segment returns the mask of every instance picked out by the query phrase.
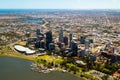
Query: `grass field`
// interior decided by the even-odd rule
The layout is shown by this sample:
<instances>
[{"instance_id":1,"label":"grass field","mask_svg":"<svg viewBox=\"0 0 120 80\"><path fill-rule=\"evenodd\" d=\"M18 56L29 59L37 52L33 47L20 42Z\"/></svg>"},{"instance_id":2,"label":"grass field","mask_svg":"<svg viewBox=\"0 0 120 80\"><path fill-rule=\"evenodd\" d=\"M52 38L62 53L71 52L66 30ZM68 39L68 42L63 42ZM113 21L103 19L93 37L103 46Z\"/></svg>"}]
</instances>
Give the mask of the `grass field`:
<instances>
[{"instance_id":1,"label":"grass field","mask_svg":"<svg viewBox=\"0 0 120 80\"><path fill-rule=\"evenodd\" d=\"M42 60L40 59L45 60L47 61L45 62L55 62L55 64L59 64L63 62L63 59L61 57L57 58L53 57L55 56L49 55L43 55L45 56L40 56L36 58Z\"/></svg>"}]
</instances>

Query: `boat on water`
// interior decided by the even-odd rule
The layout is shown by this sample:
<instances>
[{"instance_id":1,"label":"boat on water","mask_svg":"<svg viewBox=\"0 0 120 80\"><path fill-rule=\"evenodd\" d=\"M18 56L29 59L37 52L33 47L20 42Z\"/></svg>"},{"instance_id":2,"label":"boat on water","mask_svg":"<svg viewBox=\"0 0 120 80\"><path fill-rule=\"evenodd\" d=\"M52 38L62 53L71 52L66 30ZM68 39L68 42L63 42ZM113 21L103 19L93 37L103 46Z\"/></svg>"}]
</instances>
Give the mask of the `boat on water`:
<instances>
[{"instance_id":1,"label":"boat on water","mask_svg":"<svg viewBox=\"0 0 120 80\"><path fill-rule=\"evenodd\" d=\"M37 67L37 64L35 63L33 63L29 66L33 67Z\"/></svg>"},{"instance_id":2,"label":"boat on water","mask_svg":"<svg viewBox=\"0 0 120 80\"><path fill-rule=\"evenodd\" d=\"M67 70L62 70L63 73L67 72Z\"/></svg>"}]
</instances>

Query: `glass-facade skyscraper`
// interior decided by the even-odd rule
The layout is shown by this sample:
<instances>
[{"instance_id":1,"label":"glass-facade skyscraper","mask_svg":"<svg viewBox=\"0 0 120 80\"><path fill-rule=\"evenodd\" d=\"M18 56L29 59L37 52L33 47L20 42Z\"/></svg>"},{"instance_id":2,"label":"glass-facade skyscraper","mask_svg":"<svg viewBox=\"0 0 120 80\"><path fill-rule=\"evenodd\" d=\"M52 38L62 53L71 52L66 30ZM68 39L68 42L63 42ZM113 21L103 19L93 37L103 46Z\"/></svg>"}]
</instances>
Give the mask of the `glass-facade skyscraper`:
<instances>
[{"instance_id":1,"label":"glass-facade skyscraper","mask_svg":"<svg viewBox=\"0 0 120 80\"><path fill-rule=\"evenodd\" d=\"M59 42L61 42L62 44L63 40L63 29L64 28L60 27L59 34Z\"/></svg>"},{"instance_id":2,"label":"glass-facade skyscraper","mask_svg":"<svg viewBox=\"0 0 120 80\"><path fill-rule=\"evenodd\" d=\"M49 44L52 43L52 32L50 31L49 30L46 34L46 49L49 50Z\"/></svg>"}]
</instances>

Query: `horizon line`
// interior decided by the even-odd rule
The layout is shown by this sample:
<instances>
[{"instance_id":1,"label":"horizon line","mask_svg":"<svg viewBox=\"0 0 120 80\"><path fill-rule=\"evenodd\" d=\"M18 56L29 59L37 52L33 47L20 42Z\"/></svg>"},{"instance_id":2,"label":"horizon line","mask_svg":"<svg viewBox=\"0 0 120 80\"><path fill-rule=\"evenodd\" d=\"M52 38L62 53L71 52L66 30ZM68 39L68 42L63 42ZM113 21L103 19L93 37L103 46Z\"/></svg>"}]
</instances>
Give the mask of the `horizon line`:
<instances>
[{"instance_id":1,"label":"horizon line","mask_svg":"<svg viewBox=\"0 0 120 80\"><path fill-rule=\"evenodd\" d=\"M6 9L7 11L7 9L11 10L9 9L13 10L17 9L21 10L24 9L28 10L32 9L41 10L39 9L44 10L120 10L120 9L107 8L99 8L87 9L88 8L84 9L74 9L70 8L72 9L66 8L0 8L0 10L1 10L5 9L4 10Z\"/></svg>"}]
</instances>

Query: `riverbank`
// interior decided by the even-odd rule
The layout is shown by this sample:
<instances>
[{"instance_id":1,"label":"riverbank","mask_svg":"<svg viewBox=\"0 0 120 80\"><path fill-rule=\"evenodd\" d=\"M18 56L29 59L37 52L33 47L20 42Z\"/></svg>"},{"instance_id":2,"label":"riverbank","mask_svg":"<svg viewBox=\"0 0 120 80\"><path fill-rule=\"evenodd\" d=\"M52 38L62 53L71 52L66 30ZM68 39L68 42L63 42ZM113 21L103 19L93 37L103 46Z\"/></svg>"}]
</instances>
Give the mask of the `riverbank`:
<instances>
[{"instance_id":1,"label":"riverbank","mask_svg":"<svg viewBox=\"0 0 120 80\"><path fill-rule=\"evenodd\" d=\"M36 56L35 58L32 56L25 56L21 54L22 55L17 55L5 54L1 54L0 52L0 57L9 57L13 58L11 57L16 58L27 60L34 61L32 62L38 63L37 60ZM58 67L54 69L54 71L58 71L63 72L64 69L63 69L59 67ZM48 70L47 72L48 69L45 69L47 70L40 73L49 73L54 72L49 69L49 72ZM67 71L65 72L80 78L80 76L78 75L76 75L70 72ZM38 72L40 71L36 71L34 72ZM43 63L42 66L44 65ZM42 57L42 59L43 59L43 58ZM51 61L50 60L50 62L51 62ZM40 64L39 65L40 67ZM34 70L33 69L33 71L34 71ZM42 71L42 70L41 69L41 71Z\"/></svg>"},{"instance_id":2,"label":"riverbank","mask_svg":"<svg viewBox=\"0 0 120 80\"><path fill-rule=\"evenodd\" d=\"M75 75L72 75L68 73L63 73L58 71L54 71L50 73L47 73L47 74L35 72L30 70L30 66L33 62L31 61L17 58L5 57L0 57L0 80L83 80L79 78L74 76ZM7 74L7 78L6 76Z\"/></svg>"},{"instance_id":3,"label":"riverbank","mask_svg":"<svg viewBox=\"0 0 120 80\"><path fill-rule=\"evenodd\" d=\"M35 58L31 57L22 56L21 54L21 56L13 55L1 54L0 53L1 58L2 56L5 57L10 57L23 59L33 61L35 61Z\"/></svg>"}]
</instances>

